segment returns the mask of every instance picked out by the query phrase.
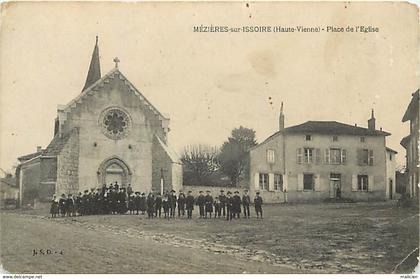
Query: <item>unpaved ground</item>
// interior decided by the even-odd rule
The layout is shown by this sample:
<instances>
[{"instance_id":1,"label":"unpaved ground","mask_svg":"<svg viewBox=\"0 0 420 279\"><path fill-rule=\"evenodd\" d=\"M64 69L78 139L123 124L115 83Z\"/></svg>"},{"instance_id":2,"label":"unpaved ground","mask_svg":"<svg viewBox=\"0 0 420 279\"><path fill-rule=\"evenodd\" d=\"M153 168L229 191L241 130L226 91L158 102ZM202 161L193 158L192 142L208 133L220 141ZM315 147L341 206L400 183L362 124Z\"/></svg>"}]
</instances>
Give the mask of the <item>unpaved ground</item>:
<instances>
[{"instance_id":1,"label":"unpaved ground","mask_svg":"<svg viewBox=\"0 0 420 279\"><path fill-rule=\"evenodd\" d=\"M262 220L253 218L248 220L242 219L229 222L222 220L179 219L171 220L148 219L143 216L93 216L51 219L40 212L9 212L1 214L1 261L5 269L11 272L53 273L258 273L390 273L404 257L418 246L418 211L410 209L400 209L388 203L359 204L314 204L265 207L266 218ZM52 255L33 255L33 249L51 249ZM63 251L63 255L53 253Z\"/></svg>"}]
</instances>

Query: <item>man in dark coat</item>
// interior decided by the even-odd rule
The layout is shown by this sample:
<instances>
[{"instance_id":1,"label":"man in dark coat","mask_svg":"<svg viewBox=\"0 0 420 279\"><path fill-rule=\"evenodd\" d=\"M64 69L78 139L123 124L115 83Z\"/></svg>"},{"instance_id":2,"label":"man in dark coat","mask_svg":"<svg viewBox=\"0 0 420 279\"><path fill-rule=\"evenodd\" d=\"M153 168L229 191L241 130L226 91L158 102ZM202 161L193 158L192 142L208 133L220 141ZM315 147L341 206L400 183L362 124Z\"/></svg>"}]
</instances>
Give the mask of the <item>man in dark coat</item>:
<instances>
[{"instance_id":1,"label":"man in dark coat","mask_svg":"<svg viewBox=\"0 0 420 279\"><path fill-rule=\"evenodd\" d=\"M254 204L257 217L258 218L260 216L262 220L263 218L263 214L262 207L263 201L260 195L260 192L256 192L256 197L254 199Z\"/></svg>"},{"instance_id":2,"label":"man in dark coat","mask_svg":"<svg viewBox=\"0 0 420 279\"><path fill-rule=\"evenodd\" d=\"M67 200L66 203L66 208L67 216L72 217L74 214L75 203L73 198L72 194L68 194Z\"/></svg>"},{"instance_id":3,"label":"man in dark coat","mask_svg":"<svg viewBox=\"0 0 420 279\"><path fill-rule=\"evenodd\" d=\"M178 217L184 217L185 213L185 196L182 190L180 190L179 193L177 201L178 205Z\"/></svg>"},{"instance_id":4,"label":"man in dark coat","mask_svg":"<svg viewBox=\"0 0 420 279\"><path fill-rule=\"evenodd\" d=\"M88 192L90 191L86 190L85 190L83 195L82 198L82 215L87 215L89 214L88 209L89 197Z\"/></svg>"},{"instance_id":5,"label":"man in dark coat","mask_svg":"<svg viewBox=\"0 0 420 279\"><path fill-rule=\"evenodd\" d=\"M147 205L145 193L144 192L141 194L140 201L140 210L142 213L140 214L144 215L146 210L147 210Z\"/></svg>"},{"instance_id":6,"label":"man in dark coat","mask_svg":"<svg viewBox=\"0 0 420 279\"><path fill-rule=\"evenodd\" d=\"M224 189L220 190L220 193L219 198L220 204L222 215L224 218L226 215L226 195L224 194L224 190L222 190Z\"/></svg>"},{"instance_id":7,"label":"man in dark coat","mask_svg":"<svg viewBox=\"0 0 420 279\"><path fill-rule=\"evenodd\" d=\"M205 196L203 195L203 191L199 191L199 195L197 199L196 203L199 207L199 212L200 218L204 218L205 201Z\"/></svg>"},{"instance_id":8,"label":"man in dark coat","mask_svg":"<svg viewBox=\"0 0 420 279\"><path fill-rule=\"evenodd\" d=\"M233 212L234 214L234 218L240 218L241 208L241 197L239 195L239 191L235 191L235 195L233 196L232 205Z\"/></svg>"},{"instance_id":9,"label":"man in dark coat","mask_svg":"<svg viewBox=\"0 0 420 279\"><path fill-rule=\"evenodd\" d=\"M207 214L209 213L210 219L212 218L213 208L213 203L214 201L212 196L211 195L211 191L207 190L206 192L205 201L205 218L207 218Z\"/></svg>"},{"instance_id":10,"label":"man in dark coat","mask_svg":"<svg viewBox=\"0 0 420 279\"><path fill-rule=\"evenodd\" d=\"M136 215L140 214L139 213L140 208L141 200L140 192L136 191L135 193L134 202L134 208L136 212Z\"/></svg>"},{"instance_id":11,"label":"man in dark coat","mask_svg":"<svg viewBox=\"0 0 420 279\"><path fill-rule=\"evenodd\" d=\"M244 211L244 217L246 218L250 218L250 212L249 208L250 204L251 203L250 198L248 194L248 190L244 190L244 193L242 197L242 203Z\"/></svg>"},{"instance_id":12,"label":"man in dark coat","mask_svg":"<svg viewBox=\"0 0 420 279\"><path fill-rule=\"evenodd\" d=\"M64 193L61 196L60 200L59 198L59 212L60 212L62 217L65 217L66 215L66 211L67 207L66 203L67 203L66 195Z\"/></svg>"},{"instance_id":13,"label":"man in dark coat","mask_svg":"<svg viewBox=\"0 0 420 279\"><path fill-rule=\"evenodd\" d=\"M226 214L227 218L226 219L230 221L231 220L232 220L233 213L232 210L233 202L233 198L231 196L231 192L229 191L228 190L226 198L225 202L226 200L226 204L227 216Z\"/></svg>"},{"instance_id":14,"label":"man in dark coat","mask_svg":"<svg viewBox=\"0 0 420 279\"><path fill-rule=\"evenodd\" d=\"M80 191L75 199L75 203L76 211L77 215L82 215L83 208L82 207L82 194Z\"/></svg>"},{"instance_id":15,"label":"man in dark coat","mask_svg":"<svg viewBox=\"0 0 420 279\"><path fill-rule=\"evenodd\" d=\"M155 199L153 193L149 193L147 199L147 208L148 218L153 218L155 213Z\"/></svg>"},{"instance_id":16,"label":"man in dark coat","mask_svg":"<svg viewBox=\"0 0 420 279\"><path fill-rule=\"evenodd\" d=\"M175 217L175 212L177 201L176 193L175 190L171 190L171 193L168 198L169 199L170 213L170 217L173 218Z\"/></svg>"},{"instance_id":17,"label":"man in dark coat","mask_svg":"<svg viewBox=\"0 0 420 279\"><path fill-rule=\"evenodd\" d=\"M162 197L160 193L157 193L155 200L155 217L157 217L161 218L162 201Z\"/></svg>"},{"instance_id":18,"label":"man in dark coat","mask_svg":"<svg viewBox=\"0 0 420 279\"><path fill-rule=\"evenodd\" d=\"M185 201L187 213L187 218L190 219L192 218L192 212L194 209L194 202L195 200L193 194L192 196L192 191L188 191L187 197L186 197Z\"/></svg>"}]
</instances>

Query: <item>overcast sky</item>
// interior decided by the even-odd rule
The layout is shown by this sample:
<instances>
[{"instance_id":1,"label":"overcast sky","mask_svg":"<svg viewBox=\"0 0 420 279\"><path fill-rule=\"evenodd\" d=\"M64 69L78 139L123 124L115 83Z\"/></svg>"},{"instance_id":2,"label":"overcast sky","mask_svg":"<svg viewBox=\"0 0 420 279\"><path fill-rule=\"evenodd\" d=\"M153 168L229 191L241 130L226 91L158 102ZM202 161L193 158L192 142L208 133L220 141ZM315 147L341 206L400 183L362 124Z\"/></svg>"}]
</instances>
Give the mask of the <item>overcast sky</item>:
<instances>
[{"instance_id":1,"label":"overcast sky","mask_svg":"<svg viewBox=\"0 0 420 279\"><path fill-rule=\"evenodd\" d=\"M113 57L118 56L120 60L120 70L161 112L170 116L170 143L179 153L184 146L197 143L219 145L227 138L233 128L242 125L256 130L259 143L278 129L278 116L281 100L285 104L286 127L310 120L334 120L366 127L371 108L375 109L378 126L393 134L387 140L387 145L399 152L399 161L404 163L404 151L398 142L409 132L408 124L403 124L401 120L413 92L419 87L418 74L418 16L415 6L404 3L344 3L250 3L249 8L243 3L44 3L27 3L9 4L2 12L1 38L0 123L0 167L9 171L18 156L35 151L38 145L45 148L52 138L57 105L67 103L79 94L84 84L96 36L98 34L102 75L114 68ZM379 27L380 32L374 33L193 33L193 27L202 24L235 27L249 25L325 27L331 25L343 27L359 25Z\"/></svg>"}]
</instances>

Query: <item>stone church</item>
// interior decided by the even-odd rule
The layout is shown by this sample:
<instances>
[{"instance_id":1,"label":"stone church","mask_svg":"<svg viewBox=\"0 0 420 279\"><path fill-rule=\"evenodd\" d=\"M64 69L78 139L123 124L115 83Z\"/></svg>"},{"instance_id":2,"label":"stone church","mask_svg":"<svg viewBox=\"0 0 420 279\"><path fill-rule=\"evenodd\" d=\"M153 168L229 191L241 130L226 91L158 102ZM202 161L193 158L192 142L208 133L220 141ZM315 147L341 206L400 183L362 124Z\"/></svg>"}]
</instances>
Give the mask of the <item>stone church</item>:
<instances>
[{"instance_id":1,"label":"stone church","mask_svg":"<svg viewBox=\"0 0 420 279\"><path fill-rule=\"evenodd\" d=\"M58 195L81 192L85 190L116 182L120 185L130 186L136 191L147 192L151 190L158 192L172 189L177 190L182 189L182 165L180 159L168 144L169 120L121 73L118 67L118 58L114 59L115 67L105 75L101 77L98 42L97 37L85 84L81 93L65 106L58 106L54 127L54 136L50 144L44 149L38 148L37 152L20 157L17 173L21 204L31 203L34 198L47 200L54 194Z\"/></svg>"}]
</instances>

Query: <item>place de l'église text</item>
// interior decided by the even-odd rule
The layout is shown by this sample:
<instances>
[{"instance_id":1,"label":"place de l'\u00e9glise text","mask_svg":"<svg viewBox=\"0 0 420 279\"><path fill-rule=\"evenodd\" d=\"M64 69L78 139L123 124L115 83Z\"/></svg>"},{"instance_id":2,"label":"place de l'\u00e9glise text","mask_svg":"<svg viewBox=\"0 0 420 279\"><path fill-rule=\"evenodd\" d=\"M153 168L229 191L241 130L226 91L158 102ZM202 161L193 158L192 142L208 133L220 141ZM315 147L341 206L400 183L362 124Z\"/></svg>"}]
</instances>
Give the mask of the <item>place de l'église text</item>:
<instances>
[{"instance_id":1,"label":"place de l'\u00e9glise text","mask_svg":"<svg viewBox=\"0 0 420 279\"><path fill-rule=\"evenodd\" d=\"M198 33L318 33L322 32L333 33L379 33L379 27L369 25L367 26L363 25L345 26L336 26L332 25L322 26L280 26L250 25L235 27L224 25L201 25L193 26L193 32Z\"/></svg>"}]
</instances>

